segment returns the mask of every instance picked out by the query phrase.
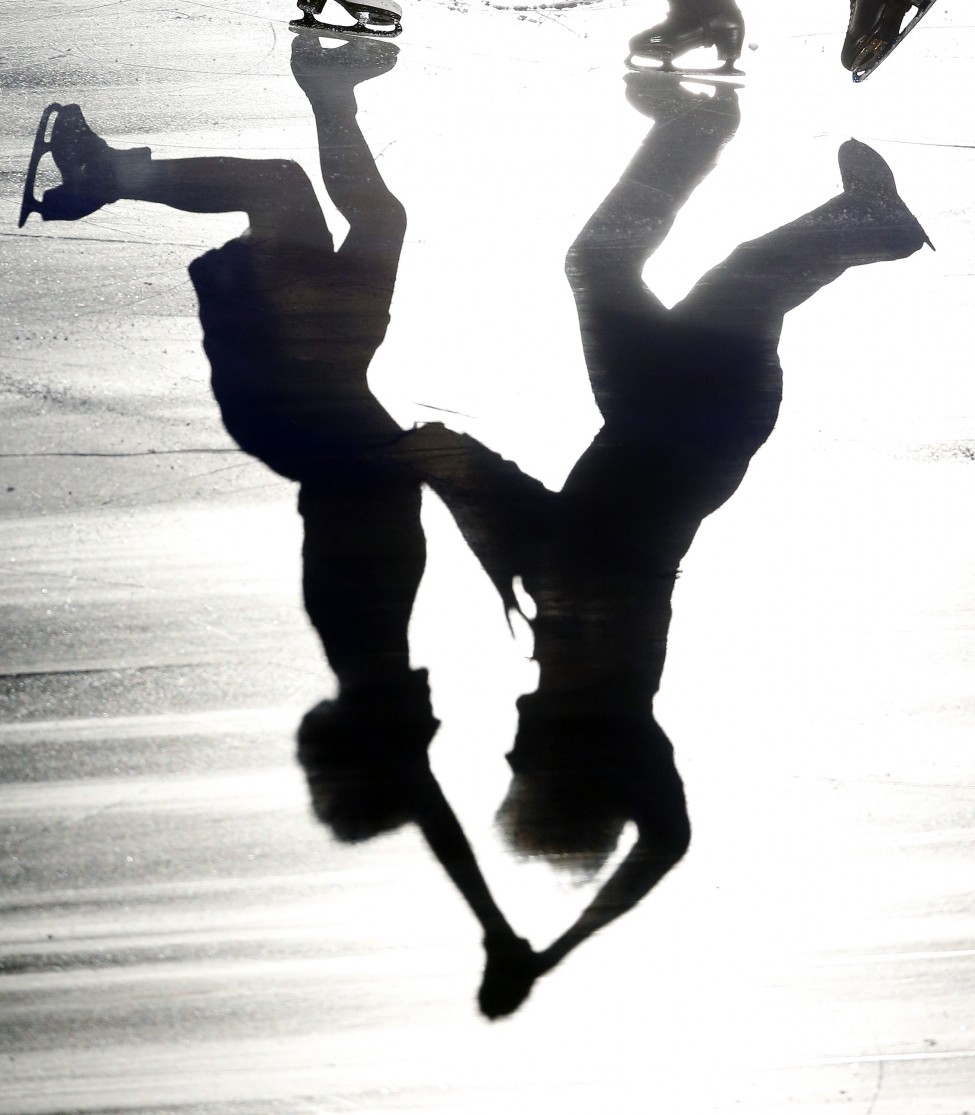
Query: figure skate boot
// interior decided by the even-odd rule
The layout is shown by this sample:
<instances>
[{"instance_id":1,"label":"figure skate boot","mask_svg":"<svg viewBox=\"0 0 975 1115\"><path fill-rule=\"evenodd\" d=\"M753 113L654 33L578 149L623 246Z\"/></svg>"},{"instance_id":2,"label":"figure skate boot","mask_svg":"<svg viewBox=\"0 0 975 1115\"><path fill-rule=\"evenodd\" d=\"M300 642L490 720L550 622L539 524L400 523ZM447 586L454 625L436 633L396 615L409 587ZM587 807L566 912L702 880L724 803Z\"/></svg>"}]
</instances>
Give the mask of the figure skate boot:
<instances>
[{"instance_id":1,"label":"figure skate boot","mask_svg":"<svg viewBox=\"0 0 975 1115\"><path fill-rule=\"evenodd\" d=\"M851 0L850 22L840 59L844 67L852 72L854 83L863 82L877 68L916 26L933 6L936 0ZM906 25L902 26L912 7L918 10Z\"/></svg>"},{"instance_id":2,"label":"figure skate boot","mask_svg":"<svg viewBox=\"0 0 975 1115\"><path fill-rule=\"evenodd\" d=\"M709 70L690 70L680 69L682 73L714 74L719 73L736 74L735 63L742 53L744 41L744 23L742 14L733 0L673 0L670 13L665 21L633 37L629 43L630 53L626 63L633 69L648 69L643 60L659 63L663 70L674 70L674 60L689 51L700 48L715 47L721 68Z\"/></svg>"},{"instance_id":3,"label":"figure skate boot","mask_svg":"<svg viewBox=\"0 0 975 1115\"><path fill-rule=\"evenodd\" d=\"M365 35L382 38L394 37L402 32L402 7L394 0L371 0L367 3L356 0L335 0L357 21L351 25L336 24L320 21L316 18L322 11L326 0L299 0L297 5L304 14L301 18L291 21L289 25L293 31L318 33L327 32L343 35Z\"/></svg>"}]
</instances>

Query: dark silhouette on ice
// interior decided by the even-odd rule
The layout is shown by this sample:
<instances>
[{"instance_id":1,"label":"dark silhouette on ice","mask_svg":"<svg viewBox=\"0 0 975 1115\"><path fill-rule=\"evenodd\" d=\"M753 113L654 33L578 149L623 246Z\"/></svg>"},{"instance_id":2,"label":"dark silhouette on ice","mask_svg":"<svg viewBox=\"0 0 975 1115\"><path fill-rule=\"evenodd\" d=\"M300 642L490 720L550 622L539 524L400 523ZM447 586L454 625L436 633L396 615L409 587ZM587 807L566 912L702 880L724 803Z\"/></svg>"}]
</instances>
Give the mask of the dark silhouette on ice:
<instances>
[{"instance_id":1,"label":"dark silhouette on ice","mask_svg":"<svg viewBox=\"0 0 975 1115\"><path fill-rule=\"evenodd\" d=\"M325 188L351 228L337 251L307 173L293 161L210 157L157 160L148 148L116 151L91 131L77 105L51 106L42 119L25 194L24 217L37 210L44 219L75 220L121 198L159 203L192 213L246 212L250 225L245 234L190 264L215 394L227 430L244 450L299 484L299 507L305 526L303 557L305 603L340 686L335 709L342 735L351 714L342 702L373 709L386 693L408 691L420 734L435 731L423 676L410 671L406 629L426 556L419 520L420 482L384 460L385 451L404 433L369 390L366 371L385 334L406 225L404 208L385 185L356 121L355 85L392 69L398 49L362 38L325 51L314 39L295 37L291 68L314 109ZM49 149L63 181L37 201L32 192L38 154ZM328 710L320 708L315 722L322 728Z\"/></svg>"},{"instance_id":2,"label":"dark silhouette on ice","mask_svg":"<svg viewBox=\"0 0 975 1115\"><path fill-rule=\"evenodd\" d=\"M595 932L639 902L684 855L691 835L671 742L652 714L665 660L673 583L701 522L733 494L778 417L782 374L776 353L784 315L852 266L909 256L927 241L879 154L852 139L839 148L843 192L797 220L738 248L669 311L642 283L643 267L739 125L737 90L716 82L711 96L690 92L670 73L630 74L626 85L629 103L656 122L624 173L569 249L565 269L575 298L590 379L605 424L556 494L474 439L434 424L404 432L371 393L365 374L385 334L405 229L404 209L385 186L356 122L355 84L393 67L396 48L362 39L327 51L302 36L294 42L293 69L315 112L324 184L351 230L337 251L307 175L291 161L212 158L156 160L147 148L115 152L89 129L78 106L52 106L40 123L22 214L76 220L119 198L157 202L192 212L245 211L249 232L191 264L214 390L226 427L242 448L299 484L305 604L338 682L338 695L308 711L299 730L299 754L317 816L342 840L357 841L415 822L485 931L486 967L478 1002L490 1018L513 1012L540 977ZM518 849L596 865L613 852L625 823L634 822L637 840L576 922L541 952L516 935L494 901L463 831L430 770L427 751L436 730L426 671L411 669L406 632L426 555L418 511L423 483L442 497L510 612L517 577L533 600L538 690L519 699L519 725L509 760L514 774L500 822ZM35 200L32 179L39 157L50 149L63 183Z\"/></svg>"},{"instance_id":3,"label":"dark silhouette on ice","mask_svg":"<svg viewBox=\"0 0 975 1115\"><path fill-rule=\"evenodd\" d=\"M410 668L407 628L426 556L419 518L421 477L412 450L403 461L392 451L405 434L368 389L367 369L386 332L406 223L404 208L386 187L356 121L355 84L391 70L398 48L362 38L325 50L312 38L297 37L292 48L292 69L315 114L325 189L351 228L337 251L308 176L294 161L224 158L154 159L149 148L114 150L90 129L78 105L50 105L41 118L25 186L21 225L34 211L46 220L78 220L121 198L159 203L194 213L244 211L250 224L245 234L190 264L216 399L228 431L243 449L299 485L299 509L304 520L303 577L305 605L338 683L338 694L307 712L298 731L299 752L317 817L343 841L363 840L407 822L416 823L483 928L487 957L481 1008L490 1016L511 1012L510 973L533 962L529 944L515 935L491 896L464 833L430 770L426 751L439 725L431 710L427 672ZM40 159L50 152L63 181L36 200L34 182Z\"/></svg>"},{"instance_id":4,"label":"dark silhouette on ice","mask_svg":"<svg viewBox=\"0 0 975 1115\"><path fill-rule=\"evenodd\" d=\"M838 151L843 191L812 212L735 250L670 311L645 287L641 275L645 262L664 239L684 201L712 167L739 124L737 90L731 84L714 83L713 96L690 92L672 74L628 74L627 98L656 123L617 184L577 238L567 255L566 272L575 298L591 384L605 423L558 493L552 493L470 439L433 425L418 431L396 451L415 445L426 462L429 483L447 503L509 609L514 603L512 578L520 576L538 611L533 621L539 688L519 700L519 728L509 759L515 775L500 818L514 845L530 853L582 855L597 863L612 851L626 821L636 822L637 842L574 925L538 956L533 978L550 969L587 937L635 905L681 859L691 832L671 744L651 710L663 670L677 568L703 520L733 494L777 419L783 377L776 352L785 314L853 266L909 256L928 240L898 195L888 166L870 147L850 139Z\"/></svg>"}]
</instances>

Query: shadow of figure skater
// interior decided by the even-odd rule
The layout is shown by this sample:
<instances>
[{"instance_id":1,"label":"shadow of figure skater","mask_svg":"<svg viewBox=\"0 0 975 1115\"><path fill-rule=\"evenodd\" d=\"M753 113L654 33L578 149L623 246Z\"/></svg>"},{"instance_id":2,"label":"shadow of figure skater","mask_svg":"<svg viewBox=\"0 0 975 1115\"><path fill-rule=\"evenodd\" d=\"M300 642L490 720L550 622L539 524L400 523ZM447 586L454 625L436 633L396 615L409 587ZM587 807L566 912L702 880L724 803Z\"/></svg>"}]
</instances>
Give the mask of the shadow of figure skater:
<instances>
[{"instance_id":1,"label":"shadow of figure skater","mask_svg":"<svg viewBox=\"0 0 975 1115\"><path fill-rule=\"evenodd\" d=\"M533 979L550 970L584 940L638 903L678 863L689 845L690 824L671 743L653 716L653 701L661 681L677 570L702 521L732 496L776 422L783 385L777 349L785 314L853 266L903 258L919 250L928 239L897 193L889 167L870 147L851 139L838 149L843 192L797 220L739 247L668 311L641 280L645 262L666 236L681 206L711 169L739 124L737 88L716 82L713 98L690 92L669 74L628 74L627 99L656 123L620 180L576 239L566 258L566 272L575 298L591 385L605 423L558 493L552 493L471 439L432 424L414 433L414 450L432 471L427 480L447 504L508 608L515 604L510 581L519 574L536 607L532 624L539 675L538 690L519 699L519 726L509 761L515 775L499 818L510 840L524 852L587 860L593 868L609 857L627 820L636 823L636 842L576 922L508 983L509 1008L529 993Z\"/></svg>"},{"instance_id":2,"label":"shadow of figure skater","mask_svg":"<svg viewBox=\"0 0 975 1115\"><path fill-rule=\"evenodd\" d=\"M568 254L567 270L578 305L587 363L605 425L557 495L472 439L432 425L405 434L371 394L365 373L385 333L406 223L402 207L385 186L356 123L355 84L390 69L396 49L361 39L328 52L300 37L294 43L293 70L315 113L325 185L351 230L337 251L305 171L290 161L211 158L155 160L147 148L116 152L90 130L77 106L52 106L42 120L35 152L50 150L64 183L33 200L33 158L23 207L48 219L78 219L119 198L156 202L196 213L245 211L248 233L191 264L214 389L226 427L242 448L300 485L305 602L339 684L339 696L312 709L299 729L299 751L317 816L342 840L358 840L415 821L482 926L487 960L478 1002L490 1018L513 1012L541 976L592 933L637 903L681 857L690 838L684 799L669 742L651 714L662 668L676 567L702 519L731 495L775 421L781 382L775 350L784 313L853 264L908 255L924 241L879 156L857 143L840 150L845 193L798 221L739 249L669 313L644 288L639 271L738 123L735 92L724 87L706 104L674 83L630 78L629 98L658 120L649 138ZM636 821L637 842L579 920L541 954L516 935L489 893L475 858L428 765L427 748L436 730L425 671L410 669L406 630L425 558L418 503L422 482L441 494L510 609L513 577L520 575L534 600L539 689L519 702L519 729L510 759L515 775L505 812L512 837L524 848L610 852L626 820Z\"/></svg>"},{"instance_id":3,"label":"shadow of figure skater","mask_svg":"<svg viewBox=\"0 0 975 1115\"><path fill-rule=\"evenodd\" d=\"M426 671L410 669L407 628L426 557L419 517L421 474L389 454L405 434L369 390L368 365L385 337L406 225L405 211L383 181L356 121L355 85L392 69L398 48L360 38L328 50L301 36L293 44L291 69L314 110L324 184L350 230L337 250L305 170L292 161L225 158L155 159L148 148L114 150L90 129L78 105L52 105L42 116L28 173L21 223L35 210L46 220L78 220L119 199L154 202L192 213L246 212L249 227L243 235L193 261L188 269L196 291L213 389L226 428L242 449L300 486L298 504L303 520L303 590L306 609L338 681L338 696L311 709L300 726L298 756L306 775L314 814L340 841L358 842L413 821L481 925L488 948L482 1008L493 1015L496 1000L506 1001L510 975L534 964L529 944L515 935L490 893L469 844L429 767L427 749L439 725L432 712ZM35 200L34 179L40 158L50 151L63 182Z\"/></svg>"},{"instance_id":4,"label":"shadow of figure skater","mask_svg":"<svg viewBox=\"0 0 975 1115\"><path fill-rule=\"evenodd\" d=\"M245 212L247 232L190 263L213 389L226 429L242 449L299 485L298 507L303 520L303 591L306 608L338 683L338 697L312 709L301 728L301 742L337 764L370 750L424 752L438 725L432 714L425 670L411 670L406 630L425 561L418 480L386 462L385 452L404 433L368 388L367 368L385 336L406 225L405 209L384 183L358 125L355 86L393 68L397 47L361 38L327 50L301 35L293 42L292 69L314 112L323 178L331 199L350 227L338 250L305 170L291 160L212 157L157 159L148 148L116 151L89 128L78 105L53 105L43 114L26 187L22 221L34 210L46 220L78 220L119 199L153 202L191 213ZM32 186L39 156L50 150L63 182L35 201Z\"/></svg>"}]
</instances>

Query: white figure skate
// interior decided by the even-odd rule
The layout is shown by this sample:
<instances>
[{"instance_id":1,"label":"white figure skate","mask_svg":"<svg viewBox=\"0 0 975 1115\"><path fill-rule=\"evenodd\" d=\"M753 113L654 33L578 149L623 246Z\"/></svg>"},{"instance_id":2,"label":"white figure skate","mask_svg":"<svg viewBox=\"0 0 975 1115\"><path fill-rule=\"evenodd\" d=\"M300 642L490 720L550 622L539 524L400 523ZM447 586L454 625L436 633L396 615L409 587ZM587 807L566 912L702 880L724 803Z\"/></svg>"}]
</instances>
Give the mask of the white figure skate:
<instances>
[{"instance_id":1,"label":"white figure skate","mask_svg":"<svg viewBox=\"0 0 975 1115\"><path fill-rule=\"evenodd\" d=\"M367 3L356 0L335 0L355 20L355 24L338 24L321 21L316 18L325 6L326 0L299 0L297 5L304 14L301 18L291 21L289 25L293 31L318 33L327 32L343 35L364 35L382 38L393 37L402 33L402 7L394 0L371 0Z\"/></svg>"}]
</instances>

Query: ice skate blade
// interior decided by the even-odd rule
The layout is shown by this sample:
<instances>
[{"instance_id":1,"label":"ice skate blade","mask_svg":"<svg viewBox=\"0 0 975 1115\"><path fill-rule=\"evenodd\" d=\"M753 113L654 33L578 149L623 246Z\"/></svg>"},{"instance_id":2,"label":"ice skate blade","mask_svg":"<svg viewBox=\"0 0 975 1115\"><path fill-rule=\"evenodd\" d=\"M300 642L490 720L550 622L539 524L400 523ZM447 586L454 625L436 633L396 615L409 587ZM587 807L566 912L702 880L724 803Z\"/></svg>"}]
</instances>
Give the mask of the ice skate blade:
<instances>
[{"instance_id":1,"label":"ice skate blade","mask_svg":"<svg viewBox=\"0 0 975 1115\"><path fill-rule=\"evenodd\" d=\"M57 103L52 103L43 112L35 136L34 143L27 170L21 207L17 228L23 227L30 214L36 212L44 218L43 202L37 199L34 193L37 172L40 161L51 149L51 144L45 140L49 118L63 107Z\"/></svg>"},{"instance_id":2,"label":"ice skate blade","mask_svg":"<svg viewBox=\"0 0 975 1115\"><path fill-rule=\"evenodd\" d=\"M733 88L744 88L743 84L732 79L746 76L744 72L735 68L732 64L727 64L723 67L711 69L687 69L664 65L656 66L639 64L633 61L634 56L630 55L624 61L629 73L653 77L658 76L665 80L686 81L715 86L727 86Z\"/></svg>"},{"instance_id":3,"label":"ice skate blade","mask_svg":"<svg viewBox=\"0 0 975 1115\"><path fill-rule=\"evenodd\" d=\"M375 27L370 25L369 14L364 11L355 12L357 23L346 25L328 23L317 20L308 12L301 18L290 21L289 28L296 33L328 34L342 36L367 36L377 38L390 38L398 36L402 31L402 23L395 17L389 22L385 22Z\"/></svg>"},{"instance_id":4,"label":"ice skate blade","mask_svg":"<svg viewBox=\"0 0 975 1115\"><path fill-rule=\"evenodd\" d=\"M714 81L729 81L733 78L746 76L744 72L735 66L735 60L728 60L720 66L711 68L687 68L676 66L669 59L654 65L657 60L652 60L646 64L635 60L642 57L642 55L631 53L624 59L624 64L631 72L670 75L678 79L699 77Z\"/></svg>"}]
</instances>

